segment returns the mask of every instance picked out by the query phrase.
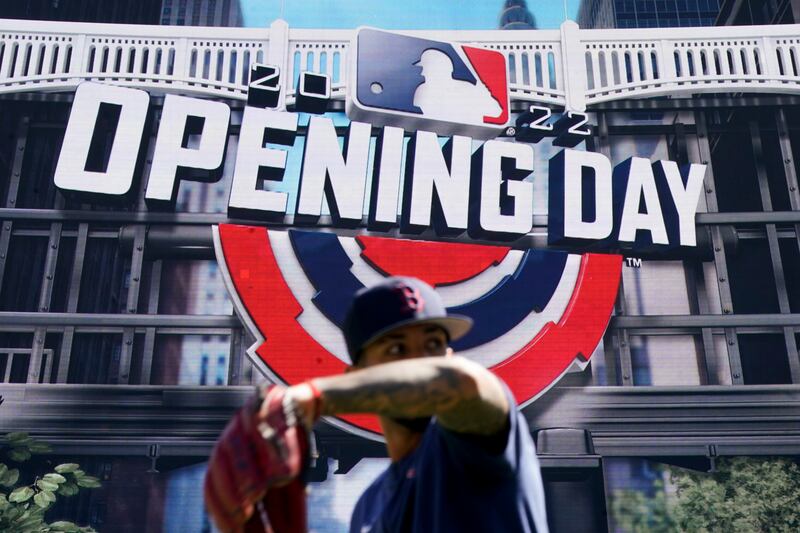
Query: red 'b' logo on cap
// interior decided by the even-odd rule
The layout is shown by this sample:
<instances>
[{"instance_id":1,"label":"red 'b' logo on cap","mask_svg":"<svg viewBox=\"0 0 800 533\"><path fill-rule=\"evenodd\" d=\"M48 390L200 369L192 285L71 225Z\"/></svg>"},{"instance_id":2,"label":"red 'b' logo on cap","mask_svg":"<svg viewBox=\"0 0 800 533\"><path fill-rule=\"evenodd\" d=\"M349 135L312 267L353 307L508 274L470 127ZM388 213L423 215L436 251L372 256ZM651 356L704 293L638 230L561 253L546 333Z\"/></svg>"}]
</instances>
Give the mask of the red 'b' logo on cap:
<instances>
[{"instance_id":1,"label":"red 'b' logo on cap","mask_svg":"<svg viewBox=\"0 0 800 533\"><path fill-rule=\"evenodd\" d=\"M401 299L402 304L401 311L404 312L421 312L424 308L424 300L418 289L414 289L406 285L399 284L395 287L395 291Z\"/></svg>"}]
</instances>

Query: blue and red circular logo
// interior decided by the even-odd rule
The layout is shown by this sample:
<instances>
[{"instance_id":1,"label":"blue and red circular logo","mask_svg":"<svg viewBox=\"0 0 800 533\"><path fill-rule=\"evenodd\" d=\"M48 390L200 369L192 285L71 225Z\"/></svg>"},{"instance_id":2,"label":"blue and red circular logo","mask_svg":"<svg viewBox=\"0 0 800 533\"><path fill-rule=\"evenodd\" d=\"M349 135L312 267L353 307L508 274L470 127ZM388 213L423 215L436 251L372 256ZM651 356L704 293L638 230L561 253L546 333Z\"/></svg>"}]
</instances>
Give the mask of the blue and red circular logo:
<instances>
[{"instance_id":1,"label":"blue and red circular logo","mask_svg":"<svg viewBox=\"0 0 800 533\"><path fill-rule=\"evenodd\" d=\"M344 237L331 233L298 230L278 231L253 226L221 225L214 230L217 258L239 315L257 341L247 352L260 370L278 382L293 384L318 376L342 373L350 360L340 329L354 292L389 275L417 276L436 288L449 311L473 318L475 325L469 333L451 345L457 353L483 364L506 382L521 406L539 397L574 365L584 367L602 338L612 312L621 276L621 255L590 254L579 255L547 250L517 250L501 246L417 241L369 236ZM352 432L373 438L379 437L380 430L375 416L353 415L330 420Z\"/></svg>"}]
</instances>

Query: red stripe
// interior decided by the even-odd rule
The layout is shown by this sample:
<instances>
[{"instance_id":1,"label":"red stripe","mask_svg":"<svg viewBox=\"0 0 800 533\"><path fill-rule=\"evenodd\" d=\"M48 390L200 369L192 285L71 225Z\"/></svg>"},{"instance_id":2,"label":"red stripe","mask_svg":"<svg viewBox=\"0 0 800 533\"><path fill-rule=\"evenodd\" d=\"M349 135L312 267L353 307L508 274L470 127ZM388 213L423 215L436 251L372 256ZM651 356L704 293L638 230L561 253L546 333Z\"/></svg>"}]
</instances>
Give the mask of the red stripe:
<instances>
[{"instance_id":1,"label":"red stripe","mask_svg":"<svg viewBox=\"0 0 800 533\"><path fill-rule=\"evenodd\" d=\"M219 225L219 234L228 271L238 294L248 314L265 340L255 351L271 370L288 384L295 384L320 376L344 373L346 365L314 340L296 320L303 310L287 285L274 257L266 228L234 225ZM377 418L369 415L341 416L341 418L357 426L377 433L381 432Z\"/></svg>"},{"instance_id":2,"label":"red stripe","mask_svg":"<svg viewBox=\"0 0 800 533\"><path fill-rule=\"evenodd\" d=\"M506 76L506 66L504 56L497 51L471 47L463 46L465 53L494 99L498 102L502 109L501 113L496 117L484 116L484 122L491 124L506 124L509 118L508 105L508 88Z\"/></svg>"},{"instance_id":3,"label":"red stripe","mask_svg":"<svg viewBox=\"0 0 800 533\"><path fill-rule=\"evenodd\" d=\"M342 373L346 365L320 345L296 320L303 310L287 285L274 257L265 228L228 225L220 225L219 229L225 261L236 290L249 315L266 341L255 351L275 374L289 384L295 384L315 377ZM491 369L508 384L519 402L525 402L545 391L569 366L577 355L588 361L606 329L617 293L621 271L622 257L618 255L584 254L573 294L559 323L549 323L523 349ZM340 417L357 427L380 433L377 417L370 415L352 415Z\"/></svg>"},{"instance_id":4,"label":"red stripe","mask_svg":"<svg viewBox=\"0 0 800 533\"><path fill-rule=\"evenodd\" d=\"M618 255L585 254L571 299L558 324L548 323L532 341L514 355L490 369L506 382L519 402L525 402L545 391L570 365L577 355L588 361L600 341L609 321L617 293L621 273L622 257Z\"/></svg>"},{"instance_id":5,"label":"red stripe","mask_svg":"<svg viewBox=\"0 0 800 533\"><path fill-rule=\"evenodd\" d=\"M420 279L433 286L452 284L464 281L476 276L491 266L498 264L504 259L510 249L506 246L499 246L423 241L418 241L361 235L355 238L363 248L362 256L377 269L390 276L412 276Z\"/></svg>"}]
</instances>

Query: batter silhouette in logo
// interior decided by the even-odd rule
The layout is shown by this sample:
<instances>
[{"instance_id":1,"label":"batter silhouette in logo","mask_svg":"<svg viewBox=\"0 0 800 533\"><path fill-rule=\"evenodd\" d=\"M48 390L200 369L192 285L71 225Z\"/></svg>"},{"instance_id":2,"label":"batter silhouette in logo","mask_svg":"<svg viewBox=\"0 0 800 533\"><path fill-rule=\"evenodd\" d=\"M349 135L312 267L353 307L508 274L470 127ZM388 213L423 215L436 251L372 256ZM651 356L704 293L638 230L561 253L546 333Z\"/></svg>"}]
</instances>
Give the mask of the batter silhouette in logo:
<instances>
[{"instance_id":1,"label":"batter silhouette in logo","mask_svg":"<svg viewBox=\"0 0 800 533\"><path fill-rule=\"evenodd\" d=\"M509 119L509 97L506 59L500 51L410 36L362 27L357 34L355 61L355 83L349 87L346 111L350 120L362 120L373 124L398 126L410 131L421 129L445 135L465 135L480 139L492 138L502 131Z\"/></svg>"},{"instance_id":2,"label":"batter silhouette in logo","mask_svg":"<svg viewBox=\"0 0 800 533\"><path fill-rule=\"evenodd\" d=\"M485 116L498 116L503 109L480 80L473 83L453 78L454 64L448 55L436 49L426 49L418 60L414 65L422 68L422 76L425 81L416 88L413 99L413 104L421 109L424 114L430 118L455 122L469 122L480 123Z\"/></svg>"}]
</instances>

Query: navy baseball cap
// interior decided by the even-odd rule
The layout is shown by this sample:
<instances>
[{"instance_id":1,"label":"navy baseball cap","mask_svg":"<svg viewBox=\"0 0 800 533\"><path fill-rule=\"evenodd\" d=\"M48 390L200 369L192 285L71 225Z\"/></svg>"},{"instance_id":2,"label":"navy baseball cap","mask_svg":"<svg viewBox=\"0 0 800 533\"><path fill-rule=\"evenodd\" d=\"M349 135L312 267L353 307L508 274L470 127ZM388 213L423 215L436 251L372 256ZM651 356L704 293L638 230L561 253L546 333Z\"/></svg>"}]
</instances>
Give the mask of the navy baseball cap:
<instances>
[{"instance_id":1,"label":"navy baseball cap","mask_svg":"<svg viewBox=\"0 0 800 533\"><path fill-rule=\"evenodd\" d=\"M408 277L389 277L375 285L360 289L355 295L344 321L343 332L350 357L354 364L358 361L361 350L367 345L388 332L401 327L414 324L427 323L440 326L447 332L450 341L463 337L472 326L472 320L465 316L448 314L441 298L432 287L419 279Z\"/></svg>"}]
</instances>

